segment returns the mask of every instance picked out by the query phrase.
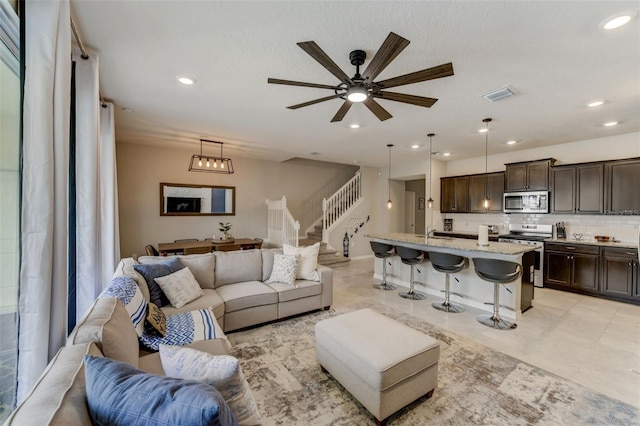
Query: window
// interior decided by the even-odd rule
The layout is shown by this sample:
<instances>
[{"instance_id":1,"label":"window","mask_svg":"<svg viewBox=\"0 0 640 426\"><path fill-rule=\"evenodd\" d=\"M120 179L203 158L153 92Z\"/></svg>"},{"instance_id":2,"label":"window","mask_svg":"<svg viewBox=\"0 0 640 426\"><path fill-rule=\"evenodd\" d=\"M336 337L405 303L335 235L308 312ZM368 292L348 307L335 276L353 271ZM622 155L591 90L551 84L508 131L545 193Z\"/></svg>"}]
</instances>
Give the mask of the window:
<instances>
[{"instance_id":1,"label":"window","mask_svg":"<svg viewBox=\"0 0 640 426\"><path fill-rule=\"evenodd\" d=\"M12 6L5 0L0 0L0 423L4 422L15 405L15 393L17 358L17 316L20 246L20 106L19 45L18 18Z\"/></svg>"}]
</instances>

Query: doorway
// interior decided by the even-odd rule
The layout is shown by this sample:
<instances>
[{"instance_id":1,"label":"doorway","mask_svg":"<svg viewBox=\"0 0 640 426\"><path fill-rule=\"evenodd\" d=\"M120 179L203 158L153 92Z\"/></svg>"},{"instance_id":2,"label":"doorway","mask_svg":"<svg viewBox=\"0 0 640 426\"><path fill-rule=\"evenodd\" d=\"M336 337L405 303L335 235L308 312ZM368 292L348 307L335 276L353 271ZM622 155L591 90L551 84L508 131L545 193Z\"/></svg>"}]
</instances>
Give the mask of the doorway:
<instances>
[{"instance_id":1,"label":"doorway","mask_svg":"<svg viewBox=\"0 0 640 426\"><path fill-rule=\"evenodd\" d=\"M405 233L414 234L416 233L415 228L416 230L415 224L416 216L415 212L416 198L416 193L412 191L405 191Z\"/></svg>"}]
</instances>

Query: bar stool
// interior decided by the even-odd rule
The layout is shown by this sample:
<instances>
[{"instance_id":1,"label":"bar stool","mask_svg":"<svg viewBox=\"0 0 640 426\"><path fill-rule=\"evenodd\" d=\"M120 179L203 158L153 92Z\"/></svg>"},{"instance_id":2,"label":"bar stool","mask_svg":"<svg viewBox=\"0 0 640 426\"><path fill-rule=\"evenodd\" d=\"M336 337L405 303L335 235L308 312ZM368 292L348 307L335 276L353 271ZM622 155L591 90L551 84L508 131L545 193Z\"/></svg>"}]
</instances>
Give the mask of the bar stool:
<instances>
[{"instance_id":1,"label":"bar stool","mask_svg":"<svg viewBox=\"0 0 640 426\"><path fill-rule=\"evenodd\" d=\"M495 259L479 258L472 258L476 274L483 280L494 283L494 309L492 315L481 315L477 316L477 320L484 325L501 330L514 329L518 326L516 323L503 320L499 315L499 284L506 284L514 281L520 277L522 272L520 265L513 262Z\"/></svg>"},{"instance_id":2,"label":"bar stool","mask_svg":"<svg viewBox=\"0 0 640 426\"><path fill-rule=\"evenodd\" d=\"M410 290L407 292L400 292L399 295L403 298L413 300L422 300L426 299L426 295L422 293L414 291L414 266L424 261L425 257L424 253L422 251L401 246L396 246L396 253L400 256L402 263L410 265Z\"/></svg>"},{"instance_id":3,"label":"bar stool","mask_svg":"<svg viewBox=\"0 0 640 426\"><path fill-rule=\"evenodd\" d=\"M387 274L386 270L387 264L387 259L395 254L395 248L391 245L378 242L370 241L370 244L373 251L375 257L382 259L383 266L383 270L382 281L380 284L374 284L372 287L381 290L394 290L397 288L395 286L387 283Z\"/></svg>"},{"instance_id":4,"label":"bar stool","mask_svg":"<svg viewBox=\"0 0 640 426\"><path fill-rule=\"evenodd\" d=\"M443 303L433 302L432 306L436 309L447 312L458 313L464 312L464 308L461 306L450 302L450 275L461 271L464 269L468 268L469 262L468 258L452 254L439 252L428 252L427 254L434 269L439 272L445 273L445 299Z\"/></svg>"}]
</instances>

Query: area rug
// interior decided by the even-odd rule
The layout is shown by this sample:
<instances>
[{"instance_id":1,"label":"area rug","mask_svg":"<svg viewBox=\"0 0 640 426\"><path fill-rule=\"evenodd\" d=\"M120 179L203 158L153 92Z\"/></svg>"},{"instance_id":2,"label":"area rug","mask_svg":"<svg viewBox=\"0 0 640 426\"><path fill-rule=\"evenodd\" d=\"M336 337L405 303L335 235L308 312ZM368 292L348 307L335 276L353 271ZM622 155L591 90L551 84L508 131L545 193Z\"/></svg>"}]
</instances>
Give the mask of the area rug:
<instances>
[{"instance_id":1,"label":"area rug","mask_svg":"<svg viewBox=\"0 0 640 426\"><path fill-rule=\"evenodd\" d=\"M368 307L376 310L437 339L441 344L438 385L431 399L423 397L391 416L388 425L640 425L640 410L632 406L591 390L565 379L384 305L374 304L358 304L343 309L317 312L257 328L230 334L229 338L234 347L232 353L239 358L265 425L366 425L374 423L374 417L335 380L321 370L315 355L314 325L319 321L353 310Z\"/></svg>"}]
</instances>

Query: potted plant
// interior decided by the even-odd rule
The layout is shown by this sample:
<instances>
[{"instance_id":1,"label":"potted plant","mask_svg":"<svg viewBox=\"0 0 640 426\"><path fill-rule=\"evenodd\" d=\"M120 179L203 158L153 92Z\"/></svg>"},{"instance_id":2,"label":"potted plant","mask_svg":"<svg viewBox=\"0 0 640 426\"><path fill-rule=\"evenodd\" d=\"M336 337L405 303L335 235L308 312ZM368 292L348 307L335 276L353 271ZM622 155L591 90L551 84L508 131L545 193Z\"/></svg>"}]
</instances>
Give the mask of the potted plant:
<instances>
[{"instance_id":1,"label":"potted plant","mask_svg":"<svg viewBox=\"0 0 640 426\"><path fill-rule=\"evenodd\" d=\"M219 222L219 231L223 233L223 237L222 239L229 242L233 241L233 237L229 232L233 225L229 222L223 223L224 222Z\"/></svg>"}]
</instances>

